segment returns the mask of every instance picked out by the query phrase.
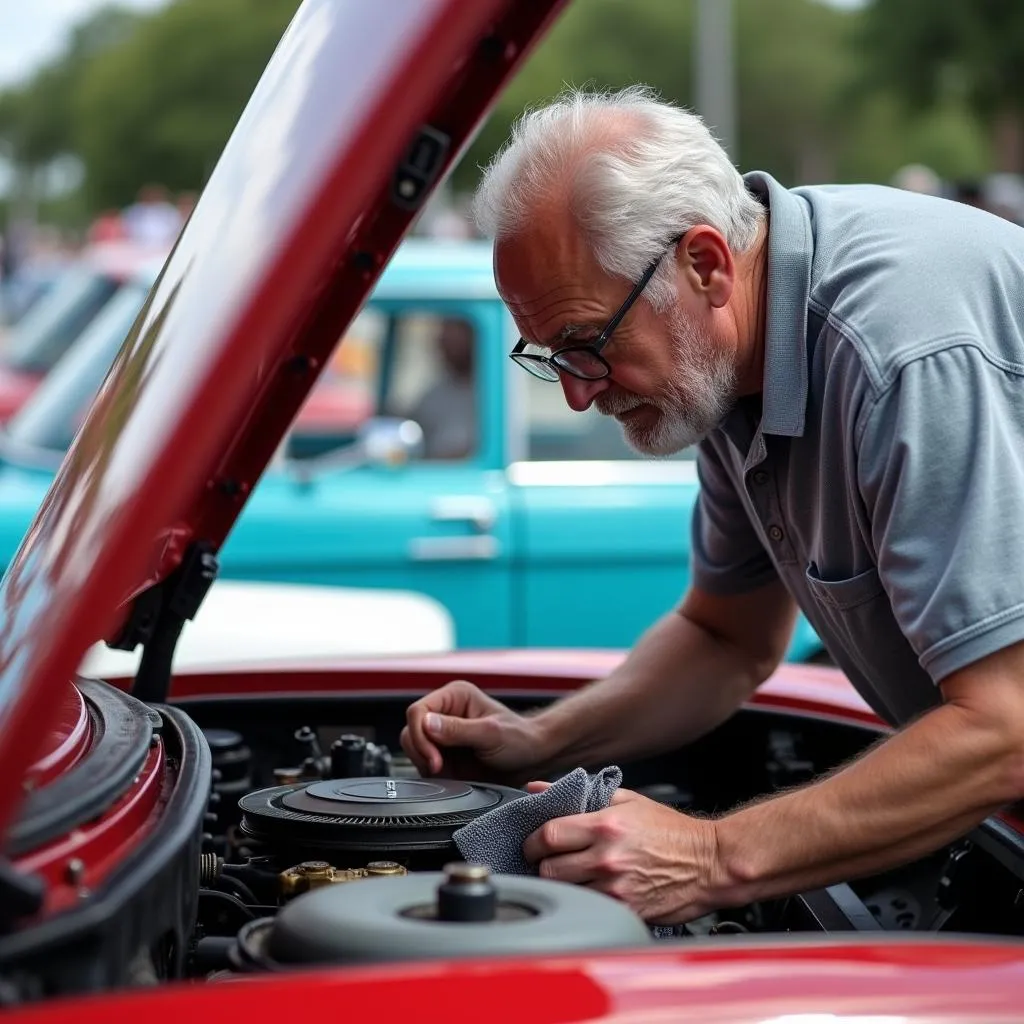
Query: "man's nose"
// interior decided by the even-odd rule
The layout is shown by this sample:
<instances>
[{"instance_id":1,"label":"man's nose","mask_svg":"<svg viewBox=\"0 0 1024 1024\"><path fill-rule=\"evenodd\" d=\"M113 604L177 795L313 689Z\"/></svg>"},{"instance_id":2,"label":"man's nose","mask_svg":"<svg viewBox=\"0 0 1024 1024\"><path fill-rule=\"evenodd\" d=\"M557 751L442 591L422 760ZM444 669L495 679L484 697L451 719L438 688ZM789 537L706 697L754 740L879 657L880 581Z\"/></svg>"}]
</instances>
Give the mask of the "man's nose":
<instances>
[{"instance_id":1,"label":"man's nose","mask_svg":"<svg viewBox=\"0 0 1024 1024\"><path fill-rule=\"evenodd\" d=\"M588 409L598 394L606 390L612 385L608 378L597 380L584 380L562 371L560 375L560 381L567 404L573 411L582 412Z\"/></svg>"}]
</instances>

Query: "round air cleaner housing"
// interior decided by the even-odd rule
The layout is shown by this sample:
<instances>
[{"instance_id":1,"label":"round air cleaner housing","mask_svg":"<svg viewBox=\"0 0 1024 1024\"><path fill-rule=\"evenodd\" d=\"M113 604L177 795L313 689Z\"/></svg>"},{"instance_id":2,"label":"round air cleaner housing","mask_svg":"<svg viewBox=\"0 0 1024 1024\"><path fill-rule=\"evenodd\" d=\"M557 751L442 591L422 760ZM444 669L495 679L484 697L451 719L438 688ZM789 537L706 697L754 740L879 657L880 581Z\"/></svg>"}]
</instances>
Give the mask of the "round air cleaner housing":
<instances>
[{"instance_id":1,"label":"round air cleaner housing","mask_svg":"<svg viewBox=\"0 0 1024 1024\"><path fill-rule=\"evenodd\" d=\"M485 812L524 795L521 790L496 785L440 779L399 779L384 777L338 779L270 788L245 795L238 803L242 811L241 831L247 836L277 847L317 851L328 858L332 851L394 855L454 849L452 833Z\"/></svg>"}]
</instances>

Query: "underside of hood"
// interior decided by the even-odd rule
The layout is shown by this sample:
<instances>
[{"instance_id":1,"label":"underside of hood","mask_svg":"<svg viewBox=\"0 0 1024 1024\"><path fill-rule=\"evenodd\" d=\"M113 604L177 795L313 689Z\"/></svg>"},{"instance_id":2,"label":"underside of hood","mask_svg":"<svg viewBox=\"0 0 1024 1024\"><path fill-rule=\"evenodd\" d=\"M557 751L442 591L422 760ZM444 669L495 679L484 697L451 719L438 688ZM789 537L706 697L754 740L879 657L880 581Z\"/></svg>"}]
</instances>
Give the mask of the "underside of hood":
<instances>
[{"instance_id":1,"label":"underside of hood","mask_svg":"<svg viewBox=\"0 0 1024 1024\"><path fill-rule=\"evenodd\" d=\"M187 618L202 595L214 556L327 359L427 197L461 151L502 85L552 20L562 0L390 0L384 5L355 0L305 0L278 47L225 150L185 230L141 312L0 588L0 832L10 820L20 791L19 781L41 745L52 709L90 644L128 628L142 641L165 613Z\"/></svg>"}]
</instances>

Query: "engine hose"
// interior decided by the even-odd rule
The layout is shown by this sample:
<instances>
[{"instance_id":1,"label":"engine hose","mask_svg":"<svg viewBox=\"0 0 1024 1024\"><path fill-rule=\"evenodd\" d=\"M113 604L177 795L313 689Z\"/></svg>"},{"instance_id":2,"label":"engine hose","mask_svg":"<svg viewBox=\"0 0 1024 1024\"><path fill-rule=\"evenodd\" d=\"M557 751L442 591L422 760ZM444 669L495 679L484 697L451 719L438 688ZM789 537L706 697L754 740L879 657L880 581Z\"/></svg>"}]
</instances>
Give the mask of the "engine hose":
<instances>
[{"instance_id":1,"label":"engine hose","mask_svg":"<svg viewBox=\"0 0 1024 1024\"><path fill-rule=\"evenodd\" d=\"M245 902L251 905L259 905L260 901L256 897L252 890L243 882L239 879L233 876L222 873L216 882L217 886L222 887Z\"/></svg>"}]
</instances>

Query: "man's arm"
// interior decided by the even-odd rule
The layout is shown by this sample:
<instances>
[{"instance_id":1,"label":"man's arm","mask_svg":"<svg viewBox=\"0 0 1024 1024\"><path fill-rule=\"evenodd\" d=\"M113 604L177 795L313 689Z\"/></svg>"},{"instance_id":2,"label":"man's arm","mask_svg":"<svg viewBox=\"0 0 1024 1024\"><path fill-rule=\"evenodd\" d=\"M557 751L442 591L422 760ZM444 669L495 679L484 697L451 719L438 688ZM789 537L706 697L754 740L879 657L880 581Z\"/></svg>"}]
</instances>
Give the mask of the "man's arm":
<instances>
[{"instance_id":1,"label":"man's arm","mask_svg":"<svg viewBox=\"0 0 1024 1024\"><path fill-rule=\"evenodd\" d=\"M796 607L781 583L773 582L746 593L721 597L693 588L680 608L663 617L640 640L620 667L606 678L562 700L537 716L546 771L609 763L670 750L698 738L726 719L778 665L785 653L795 621Z\"/></svg>"},{"instance_id":2,"label":"man's arm","mask_svg":"<svg viewBox=\"0 0 1024 1024\"><path fill-rule=\"evenodd\" d=\"M716 823L718 877L712 881L712 903L736 905L816 887L890 868L936 849L970 829L1000 807L1024 796L1024 643L993 654L947 678L941 688L947 701L840 771L818 783L731 813Z\"/></svg>"},{"instance_id":3,"label":"man's arm","mask_svg":"<svg viewBox=\"0 0 1024 1024\"><path fill-rule=\"evenodd\" d=\"M948 678L942 687L948 701L825 780L736 811L717 820L690 817L631 792L619 790L605 810L550 820L525 840L524 853L544 877L588 885L624 901L649 922L684 923L717 908L777 897L896 867L936 849L965 832L1000 807L1024 796L1024 643L993 655Z\"/></svg>"}]
</instances>

